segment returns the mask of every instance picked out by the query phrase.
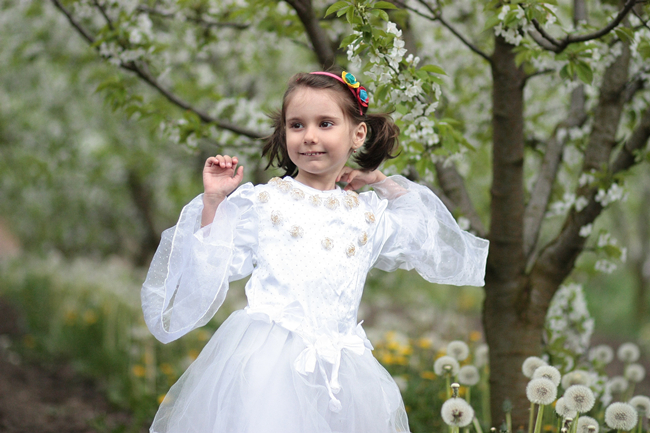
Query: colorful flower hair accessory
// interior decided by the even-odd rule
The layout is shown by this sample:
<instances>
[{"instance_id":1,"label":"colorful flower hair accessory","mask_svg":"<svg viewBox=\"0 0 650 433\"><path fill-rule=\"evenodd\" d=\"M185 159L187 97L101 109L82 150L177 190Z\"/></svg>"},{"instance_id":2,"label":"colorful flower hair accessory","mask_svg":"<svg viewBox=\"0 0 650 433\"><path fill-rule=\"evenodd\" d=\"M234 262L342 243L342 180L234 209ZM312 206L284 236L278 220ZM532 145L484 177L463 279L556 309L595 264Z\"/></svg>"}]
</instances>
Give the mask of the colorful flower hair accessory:
<instances>
[{"instance_id":1,"label":"colorful flower hair accessory","mask_svg":"<svg viewBox=\"0 0 650 433\"><path fill-rule=\"evenodd\" d=\"M345 84L352 93L356 100L359 106L360 115L363 115L363 108L368 108L369 97L366 89L359 83L354 75L348 72L343 71L340 77L332 73L319 71L320 72L311 72L312 75L323 75L331 77Z\"/></svg>"}]
</instances>

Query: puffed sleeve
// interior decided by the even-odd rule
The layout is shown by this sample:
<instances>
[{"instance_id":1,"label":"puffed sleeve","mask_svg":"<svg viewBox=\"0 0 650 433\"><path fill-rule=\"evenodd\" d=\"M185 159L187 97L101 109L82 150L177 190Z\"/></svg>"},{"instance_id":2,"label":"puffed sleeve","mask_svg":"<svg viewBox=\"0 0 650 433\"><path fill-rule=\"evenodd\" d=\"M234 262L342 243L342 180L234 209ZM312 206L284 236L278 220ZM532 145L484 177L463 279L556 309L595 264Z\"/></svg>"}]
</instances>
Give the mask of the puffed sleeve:
<instances>
[{"instance_id":1,"label":"puffed sleeve","mask_svg":"<svg viewBox=\"0 0 650 433\"><path fill-rule=\"evenodd\" d=\"M374 267L387 271L392 271L398 268L409 270L415 268L422 277L431 282L443 284L483 286L489 242L462 230L442 202L429 188L412 182L401 176L392 176L381 182L371 185L379 197L388 201L387 206L384 200L378 201L379 212L373 248L375 262Z\"/></svg>"},{"instance_id":2,"label":"puffed sleeve","mask_svg":"<svg viewBox=\"0 0 650 433\"><path fill-rule=\"evenodd\" d=\"M252 272L257 242L257 218L253 202L254 187L248 183L241 186L217 207L213 223L201 228L201 216L203 208L202 194L198 196L182 209L177 225L163 232L160 244L153 259L141 292L142 305L145 321L152 334L163 343L172 341L209 321L224 301L230 282L244 277Z\"/></svg>"}]
</instances>

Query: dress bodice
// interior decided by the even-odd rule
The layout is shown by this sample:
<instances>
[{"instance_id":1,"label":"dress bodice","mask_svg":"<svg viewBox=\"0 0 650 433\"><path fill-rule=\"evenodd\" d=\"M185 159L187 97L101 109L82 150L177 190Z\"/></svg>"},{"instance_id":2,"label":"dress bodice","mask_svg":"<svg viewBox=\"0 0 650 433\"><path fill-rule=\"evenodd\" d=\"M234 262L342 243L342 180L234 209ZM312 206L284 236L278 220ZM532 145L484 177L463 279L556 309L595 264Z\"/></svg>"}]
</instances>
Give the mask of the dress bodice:
<instances>
[{"instance_id":1,"label":"dress bodice","mask_svg":"<svg viewBox=\"0 0 650 433\"><path fill-rule=\"evenodd\" d=\"M284 313L294 320L301 316L303 333L326 329L347 334L357 327L356 318L365 280L373 258L373 238L377 224L375 213L386 207L369 193L359 194L342 190L320 191L304 185L290 178L275 178L267 185L254 187L253 204L258 221L258 244L254 256L254 269L246 287L249 312L263 312L278 321Z\"/></svg>"}]
</instances>

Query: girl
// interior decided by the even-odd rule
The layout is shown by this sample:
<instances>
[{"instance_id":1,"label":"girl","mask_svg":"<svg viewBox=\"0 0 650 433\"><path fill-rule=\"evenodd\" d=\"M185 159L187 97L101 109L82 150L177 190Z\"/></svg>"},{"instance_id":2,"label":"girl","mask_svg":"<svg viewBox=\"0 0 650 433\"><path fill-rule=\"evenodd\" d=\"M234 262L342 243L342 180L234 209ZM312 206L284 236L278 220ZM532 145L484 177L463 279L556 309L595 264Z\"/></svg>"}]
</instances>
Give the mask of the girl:
<instances>
[{"instance_id":1,"label":"girl","mask_svg":"<svg viewBox=\"0 0 650 433\"><path fill-rule=\"evenodd\" d=\"M410 431L398 387L387 372L374 358L357 313L366 275L372 266L386 271L415 268L428 282L459 285L483 285L488 242L461 230L443 204L429 189L397 176L388 178L376 169L395 149L398 130L388 115L367 115L368 97L353 75L317 72L293 76L284 97L281 111L275 117L275 129L263 152L288 174L282 179L275 178L265 185L240 184L244 167L237 168L238 158L219 155L207 159L203 170L204 192L184 208L176 226L164 232L142 290L143 311L149 329L161 341L167 343L208 322L224 300L230 282L252 274L245 288L249 306L232 314L220 327L197 359L167 394L154 421L151 432L272 433L377 433ZM352 153L361 170L344 166ZM353 192L368 184L375 192ZM339 181L347 184L343 190L335 185Z\"/></svg>"}]
</instances>

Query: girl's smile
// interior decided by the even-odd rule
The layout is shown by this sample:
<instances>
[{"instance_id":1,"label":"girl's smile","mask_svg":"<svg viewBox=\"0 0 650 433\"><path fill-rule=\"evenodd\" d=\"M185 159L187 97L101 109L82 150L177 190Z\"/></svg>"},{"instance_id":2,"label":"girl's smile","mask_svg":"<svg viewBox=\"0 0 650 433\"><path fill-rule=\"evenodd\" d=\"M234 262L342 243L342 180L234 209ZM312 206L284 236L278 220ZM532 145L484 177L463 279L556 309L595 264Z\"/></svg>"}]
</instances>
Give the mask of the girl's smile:
<instances>
[{"instance_id":1,"label":"girl's smile","mask_svg":"<svg viewBox=\"0 0 650 433\"><path fill-rule=\"evenodd\" d=\"M346 163L351 153L364 143L367 129L365 123L357 125L352 125L342 110L334 92L322 89L302 88L294 92L286 109L286 139L287 151L291 160L298 168L298 174L295 179L306 185L323 190L334 189L337 176Z\"/></svg>"}]
</instances>

